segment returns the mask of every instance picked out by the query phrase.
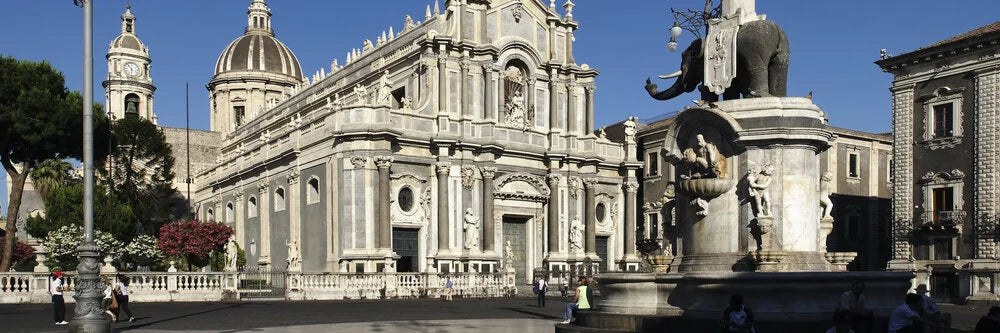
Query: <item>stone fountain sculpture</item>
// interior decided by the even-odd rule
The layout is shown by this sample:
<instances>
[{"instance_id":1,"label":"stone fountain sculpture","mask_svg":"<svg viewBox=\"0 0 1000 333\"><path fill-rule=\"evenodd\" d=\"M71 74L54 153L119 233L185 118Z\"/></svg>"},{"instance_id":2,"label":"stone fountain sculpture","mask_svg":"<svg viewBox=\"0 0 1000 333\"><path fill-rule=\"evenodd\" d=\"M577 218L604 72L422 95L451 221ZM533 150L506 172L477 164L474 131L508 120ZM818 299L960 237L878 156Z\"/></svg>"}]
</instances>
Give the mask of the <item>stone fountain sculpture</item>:
<instances>
[{"instance_id":1,"label":"stone fountain sculpture","mask_svg":"<svg viewBox=\"0 0 1000 333\"><path fill-rule=\"evenodd\" d=\"M785 97L788 53L784 32L775 24L756 14L753 0L721 0L721 17L711 20L705 44L697 40L685 53L679 82L663 93L650 82L645 88L655 99L670 99L700 83L703 100L679 112L667 129L662 153L676 170L675 221L678 232L678 252L674 256L667 272L639 273L608 273L597 276L602 296L598 312L581 315L580 326L621 331L694 331L701 328L718 330L718 317L732 294L741 294L753 308L758 322L791 323L790 328L801 328L808 323L829 321L840 294L855 280L865 280L868 306L879 316L887 316L909 288L912 274L895 272L845 272L846 264L853 259L854 253L828 254L825 244L829 216L828 189L821 187L821 166L819 154L830 147L835 137L826 127L826 114L807 97ZM769 61L753 69L734 67L744 63L734 60L745 57Z\"/></svg>"}]
</instances>

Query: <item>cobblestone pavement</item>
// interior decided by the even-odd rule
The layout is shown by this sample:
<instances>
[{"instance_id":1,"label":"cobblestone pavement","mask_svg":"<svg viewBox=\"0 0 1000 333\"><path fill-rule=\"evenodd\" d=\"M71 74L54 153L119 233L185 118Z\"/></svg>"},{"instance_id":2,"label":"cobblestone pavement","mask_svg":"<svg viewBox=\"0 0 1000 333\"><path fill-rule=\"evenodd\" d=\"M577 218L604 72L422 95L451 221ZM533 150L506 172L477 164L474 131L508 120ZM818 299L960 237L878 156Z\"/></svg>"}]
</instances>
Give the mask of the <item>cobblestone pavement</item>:
<instances>
[{"instance_id":1,"label":"cobblestone pavement","mask_svg":"<svg viewBox=\"0 0 1000 333\"><path fill-rule=\"evenodd\" d=\"M123 322L112 325L116 332L322 332L418 332L439 333L458 332L497 333L508 332L521 333L552 332L554 324L560 321L567 300L551 296L546 308L535 307L534 299L457 299L450 303L435 299L290 302L278 301L226 303L136 303L130 305L139 321L132 323ZM51 305L31 304L27 305L0 305L0 332L64 332L66 327L52 325ZM989 308L941 304L943 311L953 313L953 327L962 331L970 330ZM73 314L73 304L67 304L67 314Z\"/></svg>"},{"instance_id":2,"label":"cobblestone pavement","mask_svg":"<svg viewBox=\"0 0 1000 333\"><path fill-rule=\"evenodd\" d=\"M460 299L450 302L435 299L290 302L279 301L263 302L215 303L129 303L137 319L135 323L121 322L113 325L114 331L143 332L184 331L213 332L318 332L474 332L481 333L504 332L528 333L553 331L554 324L561 320L566 301L555 297L550 297L546 308L535 307L534 299ZM0 332L64 332L66 327L52 325L51 305L31 304L27 305L0 305ZM67 315L73 314L73 304L67 304Z\"/></svg>"}]
</instances>

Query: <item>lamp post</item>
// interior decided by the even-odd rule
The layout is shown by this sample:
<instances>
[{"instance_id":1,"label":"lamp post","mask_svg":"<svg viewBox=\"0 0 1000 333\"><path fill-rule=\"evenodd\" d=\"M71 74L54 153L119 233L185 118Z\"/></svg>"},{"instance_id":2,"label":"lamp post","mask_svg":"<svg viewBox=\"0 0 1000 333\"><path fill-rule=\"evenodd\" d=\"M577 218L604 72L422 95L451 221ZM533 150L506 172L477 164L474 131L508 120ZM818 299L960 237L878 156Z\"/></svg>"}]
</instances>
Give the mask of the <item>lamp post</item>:
<instances>
[{"instance_id":1,"label":"lamp post","mask_svg":"<svg viewBox=\"0 0 1000 333\"><path fill-rule=\"evenodd\" d=\"M75 285L75 294L76 304L73 319L68 328L70 332L110 332L110 323L104 318L102 305L103 289L99 276L100 260L100 249L94 241L93 189L94 185L93 173L94 169L93 164L93 43L92 36L93 0L74 0L74 4L83 8L83 81L83 145L84 191L83 214L85 238L82 244L78 248L79 265L77 267L78 276Z\"/></svg>"}]
</instances>

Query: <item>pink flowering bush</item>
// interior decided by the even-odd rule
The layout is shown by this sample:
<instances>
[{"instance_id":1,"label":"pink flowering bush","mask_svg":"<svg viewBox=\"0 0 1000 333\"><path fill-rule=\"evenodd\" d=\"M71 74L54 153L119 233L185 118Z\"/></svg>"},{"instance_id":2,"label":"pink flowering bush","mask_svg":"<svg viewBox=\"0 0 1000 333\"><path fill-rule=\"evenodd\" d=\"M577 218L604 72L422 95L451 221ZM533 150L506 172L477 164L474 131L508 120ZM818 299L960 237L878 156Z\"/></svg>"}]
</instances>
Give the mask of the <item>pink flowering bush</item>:
<instances>
[{"instance_id":1,"label":"pink flowering bush","mask_svg":"<svg viewBox=\"0 0 1000 333\"><path fill-rule=\"evenodd\" d=\"M222 224L211 222L187 221L175 221L160 228L159 237L156 246L162 253L169 256L182 257L191 265L201 267L207 265L210 254L213 250L222 251L229 238L234 234L233 229Z\"/></svg>"},{"instance_id":2,"label":"pink flowering bush","mask_svg":"<svg viewBox=\"0 0 1000 333\"><path fill-rule=\"evenodd\" d=\"M13 260L14 266L24 266L30 262L34 259L34 249L29 245L19 240L15 244L13 255ZM0 236L0 245L4 240L5 236Z\"/></svg>"}]
</instances>

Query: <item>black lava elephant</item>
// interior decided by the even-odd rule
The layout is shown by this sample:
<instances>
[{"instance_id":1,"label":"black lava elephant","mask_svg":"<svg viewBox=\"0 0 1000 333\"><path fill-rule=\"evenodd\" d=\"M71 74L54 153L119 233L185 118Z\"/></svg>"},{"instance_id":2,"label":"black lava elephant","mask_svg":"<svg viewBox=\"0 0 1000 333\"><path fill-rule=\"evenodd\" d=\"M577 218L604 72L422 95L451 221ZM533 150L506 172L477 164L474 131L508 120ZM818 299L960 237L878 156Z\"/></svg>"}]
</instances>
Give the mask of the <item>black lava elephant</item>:
<instances>
[{"instance_id":1,"label":"black lava elephant","mask_svg":"<svg viewBox=\"0 0 1000 333\"><path fill-rule=\"evenodd\" d=\"M743 97L786 97L787 74L789 61L789 48L786 33L773 21L760 20L747 23L741 26L737 34L737 63L736 76L731 85L723 94L723 98L727 100ZM673 85L663 91L657 91L657 85L647 80L645 88L655 100L668 100L686 92L692 92L702 82L704 75L704 54L701 39L696 39L682 54L682 62L680 71L663 78L678 77ZM702 101L718 101L718 96L701 85Z\"/></svg>"}]
</instances>

